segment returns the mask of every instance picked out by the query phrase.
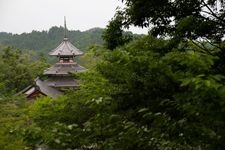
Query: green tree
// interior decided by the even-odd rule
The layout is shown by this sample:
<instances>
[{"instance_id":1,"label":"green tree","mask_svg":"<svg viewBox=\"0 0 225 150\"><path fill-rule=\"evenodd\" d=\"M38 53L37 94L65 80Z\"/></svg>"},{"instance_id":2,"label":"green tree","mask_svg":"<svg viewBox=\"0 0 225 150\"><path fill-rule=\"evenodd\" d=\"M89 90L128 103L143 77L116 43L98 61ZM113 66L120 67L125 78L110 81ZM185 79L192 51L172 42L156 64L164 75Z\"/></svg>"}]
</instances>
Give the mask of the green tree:
<instances>
[{"instance_id":1,"label":"green tree","mask_svg":"<svg viewBox=\"0 0 225 150\"><path fill-rule=\"evenodd\" d=\"M25 128L25 126L29 124L29 121L27 117L27 105L25 102L25 98L19 96L15 96L8 99L4 98L0 98L0 109L1 107L0 116L0 148L3 150L10 150L14 149L16 150L25 149L29 149L28 144L24 141L24 137L23 133Z\"/></svg>"},{"instance_id":2,"label":"green tree","mask_svg":"<svg viewBox=\"0 0 225 150\"><path fill-rule=\"evenodd\" d=\"M27 50L31 51L32 50L38 53L42 53L46 54L51 50L57 47L59 43L63 40L64 32L64 28L62 27L58 27L54 26L49 29L49 31L33 31L30 33L14 34L2 32L0 32L0 44L12 46L14 46L18 48L23 50ZM71 42L72 43L77 47L84 51L90 46L93 44L103 44L103 41L101 36L103 31L103 29L99 28L93 28L82 32L78 30L74 30L68 31L68 36Z\"/></svg>"},{"instance_id":3,"label":"green tree","mask_svg":"<svg viewBox=\"0 0 225 150\"><path fill-rule=\"evenodd\" d=\"M32 83L32 82L37 76L42 74L42 71L49 65L45 62L40 60L32 61L30 55L26 53L24 53L20 50L9 47L2 49L3 53L0 56L1 60L0 61L1 68L2 68L0 72L0 81L1 95L9 95L7 96L14 94L18 92L27 86Z\"/></svg>"},{"instance_id":4,"label":"green tree","mask_svg":"<svg viewBox=\"0 0 225 150\"><path fill-rule=\"evenodd\" d=\"M173 49L173 51L165 53L164 49L166 49L169 42L150 37L146 37L136 41L114 51L105 57L105 61L98 66L98 70L113 84L115 88L120 89L116 93L112 93L113 100L117 106L117 111L122 113L128 120L133 122L137 128L146 127L146 134L141 135L142 142L136 143L139 149L149 141L143 139L155 139L147 146L143 149L149 149L153 147L156 149L163 149L167 148L172 149L180 147L182 149L188 149L200 147L204 149L224 149L223 138L224 131L222 127L225 122L223 121L224 111L224 98L223 94L224 88L224 75L211 73L214 69L214 63L217 58L210 55L199 52L199 49L191 44L185 46L190 50ZM131 139L139 135L129 135ZM154 147L158 142L158 146Z\"/></svg>"},{"instance_id":5,"label":"green tree","mask_svg":"<svg viewBox=\"0 0 225 150\"><path fill-rule=\"evenodd\" d=\"M196 1L188 0L184 1L176 0L172 1L166 0L161 0L157 1L151 0L122 0L125 4L127 6L123 12L126 17L125 19L127 24L130 25L132 24L138 26L147 27L153 25L155 33L159 34L163 34L168 33L173 36L177 34L180 34L185 37L190 37L195 38L202 37L218 39L221 39L224 26L224 21L223 17L224 13L224 2L219 0L194 0Z\"/></svg>"},{"instance_id":6,"label":"green tree","mask_svg":"<svg viewBox=\"0 0 225 150\"><path fill-rule=\"evenodd\" d=\"M119 12L123 12L125 26L133 25L143 27L150 27L150 34L156 36L166 37L172 40L171 41L170 50L175 47L179 48L180 42L191 42L200 48L201 52L209 54L219 58L214 67L217 68L218 73L224 73L224 52L225 54L224 45L224 29L225 21L223 17L225 13L224 8L224 1L220 0L176 0L172 1L168 0L160 0L156 1L152 0L122 0L122 2L126 4L126 8ZM217 49L217 54L215 51L211 51L212 46Z\"/></svg>"},{"instance_id":7,"label":"green tree","mask_svg":"<svg viewBox=\"0 0 225 150\"><path fill-rule=\"evenodd\" d=\"M223 149L225 146L223 142L225 129L224 131L223 127L225 123L223 119L225 114L224 109L224 76L219 74L212 74L211 71L216 58L210 55L199 52L199 48L190 43L186 46L189 50L172 49L174 50L165 53L170 41L147 36L118 48L113 51L104 53L104 56L97 66L97 71L89 71L78 76L81 81L81 86L79 90L75 91L68 91L67 96L56 101L44 100L39 100L31 108L31 117L35 126L27 130L27 133L35 133L34 140L34 144L41 140L44 143L55 149L77 148L83 149L87 148L98 149L159 149L194 149L198 148L207 149Z\"/></svg>"},{"instance_id":8,"label":"green tree","mask_svg":"<svg viewBox=\"0 0 225 150\"><path fill-rule=\"evenodd\" d=\"M69 90L65 96L53 101L48 98L42 98L35 102L29 109L29 116L32 120L32 124L26 129L24 139L32 145L43 143L54 149L117 149L122 150L137 149L144 150L153 149L157 150L190 149L225 149L224 141L225 137L225 120L225 99L224 94L225 90L224 61L224 42L222 37L224 33L223 18L224 12L222 7L215 9L218 4L223 6L222 1L203 1L161 0L157 1L149 0L124 0L126 7L121 17L110 22L107 38L112 34L113 51L105 51L99 54L95 52L95 46L90 49L90 56L100 55L93 62L94 66L87 72L75 75L75 78L80 79L80 87L77 91ZM121 35L122 26L131 24L145 27L153 23L152 35L157 35L158 38L151 36L146 36L128 43L122 46L118 45Z\"/></svg>"},{"instance_id":9,"label":"green tree","mask_svg":"<svg viewBox=\"0 0 225 150\"><path fill-rule=\"evenodd\" d=\"M116 15L112 20L111 20L107 26L106 30L104 31L102 36L105 42L106 47L111 50L112 50L119 46L123 45L128 42L132 39L132 36L129 34L125 34L125 33L122 28L123 28L123 17L118 11Z\"/></svg>"}]
</instances>

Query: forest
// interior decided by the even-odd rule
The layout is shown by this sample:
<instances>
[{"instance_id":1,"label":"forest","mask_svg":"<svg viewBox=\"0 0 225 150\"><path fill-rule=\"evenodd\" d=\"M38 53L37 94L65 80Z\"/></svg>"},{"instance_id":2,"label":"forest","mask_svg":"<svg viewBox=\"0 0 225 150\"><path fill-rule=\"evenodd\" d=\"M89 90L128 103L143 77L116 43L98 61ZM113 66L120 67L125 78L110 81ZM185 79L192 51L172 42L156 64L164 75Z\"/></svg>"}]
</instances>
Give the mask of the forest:
<instances>
[{"instance_id":1,"label":"forest","mask_svg":"<svg viewBox=\"0 0 225 150\"><path fill-rule=\"evenodd\" d=\"M42 53L47 54L48 51L56 47L61 40L62 40L64 32L64 29L61 25L60 27L54 26L55 27L51 27L48 31L36 31L34 30L30 33L15 34L3 32L0 32L0 44L2 45L6 45L13 46L22 50L33 50L39 53ZM70 41L75 45L80 48L80 49L85 50L87 49L89 45L99 44L99 45L103 44L103 40L101 36L104 29L98 28L93 28L83 32L78 30L74 31L74 30L68 32L68 36L70 37Z\"/></svg>"},{"instance_id":2,"label":"forest","mask_svg":"<svg viewBox=\"0 0 225 150\"><path fill-rule=\"evenodd\" d=\"M53 27L49 31L26 33L19 35L14 35L7 33L0 33L0 67L0 148L4 150L30 150L34 149L53 150L158 150L225 150L225 43L224 39L225 29L225 2L220 0L122 0L126 8L117 10L105 29L94 29L81 34L77 31L70 31L68 36L71 38L71 42L78 47L85 50L85 54L78 59L88 70L84 72L73 74L74 78L79 80L79 90L67 90L65 94L54 100L49 97L41 97L29 102L24 96L16 94L34 81L36 77L41 75L45 69L51 65L45 56L47 51L57 46L63 36L63 28ZM148 35L135 35L123 31L131 26L136 26L142 28L149 28ZM37 53L39 51L45 54Z\"/></svg>"}]
</instances>

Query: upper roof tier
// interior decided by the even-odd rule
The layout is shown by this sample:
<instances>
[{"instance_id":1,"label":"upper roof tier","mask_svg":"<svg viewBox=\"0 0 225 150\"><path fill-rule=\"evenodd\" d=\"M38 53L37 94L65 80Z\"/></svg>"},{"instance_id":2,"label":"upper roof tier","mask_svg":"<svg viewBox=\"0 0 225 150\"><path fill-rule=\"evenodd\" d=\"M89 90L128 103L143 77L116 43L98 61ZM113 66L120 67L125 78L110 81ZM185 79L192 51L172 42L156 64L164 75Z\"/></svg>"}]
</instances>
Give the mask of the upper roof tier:
<instances>
[{"instance_id":1,"label":"upper roof tier","mask_svg":"<svg viewBox=\"0 0 225 150\"><path fill-rule=\"evenodd\" d=\"M49 53L50 56L76 56L83 55L83 52L70 43L67 37L67 30L66 23L66 19L64 16L64 39L60 45L58 47L54 49L50 52Z\"/></svg>"},{"instance_id":2,"label":"upper roof tier","mask_svg":"<svg viewBox=\"0 0 225 150\"><path fill-rule=\"evenodd\" d=\"M83 52L77 48L68 41L68 38L64 38L63 42L55 49L50 52L49 53L50 56L76 56L83 55Z\"/></svg>"}]
</instances>

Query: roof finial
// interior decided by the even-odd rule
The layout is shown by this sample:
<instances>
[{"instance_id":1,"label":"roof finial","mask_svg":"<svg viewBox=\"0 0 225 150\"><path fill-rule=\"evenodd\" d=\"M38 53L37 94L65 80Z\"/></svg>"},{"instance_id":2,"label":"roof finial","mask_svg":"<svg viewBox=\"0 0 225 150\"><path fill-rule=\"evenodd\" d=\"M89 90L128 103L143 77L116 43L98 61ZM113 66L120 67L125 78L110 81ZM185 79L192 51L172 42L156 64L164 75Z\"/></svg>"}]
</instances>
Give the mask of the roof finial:
<instances>
[{"instance_id":1,"label":"roof finial","mask_svg":"<svg viewBox=\"0 0 225 150\"><path fill-rule=\"evenodd\" d=\"M67 38L67 32L66 21L66 17L64 15L64 38Z\"/></svg>"}]
</instances>

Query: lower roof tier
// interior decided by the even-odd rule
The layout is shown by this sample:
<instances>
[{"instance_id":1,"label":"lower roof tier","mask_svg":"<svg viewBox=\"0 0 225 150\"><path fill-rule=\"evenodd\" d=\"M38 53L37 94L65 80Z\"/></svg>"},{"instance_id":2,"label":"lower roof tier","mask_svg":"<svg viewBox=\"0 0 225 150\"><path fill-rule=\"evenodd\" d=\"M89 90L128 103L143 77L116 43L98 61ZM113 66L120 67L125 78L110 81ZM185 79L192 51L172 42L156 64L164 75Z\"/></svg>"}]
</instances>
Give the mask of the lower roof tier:
<instances>
[{"instance_id":1,"label":"lower roof tier","mask_svg":"<svg viewBox=\"0 0 225 150\"><path fill-rule=\"evenodd\" d=\"M19 93L21 93L25 94L27 98L32 99L38 97L39 97L40 93L42 95L53 97L51 98L56 99L59 95L63 95L63 91L61 91L62 89L67 88L75 88L79 87L79 86L76 80L71 77L66 76L64 77L60 77L54 76L56 77L49 77L48 79L44 80L38 79L40 78L35 79L34 84L30 86L29 86L22 91Z\"/></svg>"},{"instance_id":2,"label":"lower roof tier","mask_svg":"<svg viewBox=\"0 0 225 150\"><path fill-rule=\"evenodd\" d=\"M74 78L67 76L53 76L51 77L50 77L46 80L43 81L45 84L51 87L77 87L79 86L77 82Z\"/></svg>"},{"instance_id":3,"label":"lower roof tier","mask_svg":"<svg viewBox=\"0 0 225 150\"><path fill-rule=\"evenodd\" d=\"M82 72L86 70L85 68L75 63L58 63L53 66L49 68L44 71L44 75L65 75L69 73Z\"/></svg>"}]
</instances>

